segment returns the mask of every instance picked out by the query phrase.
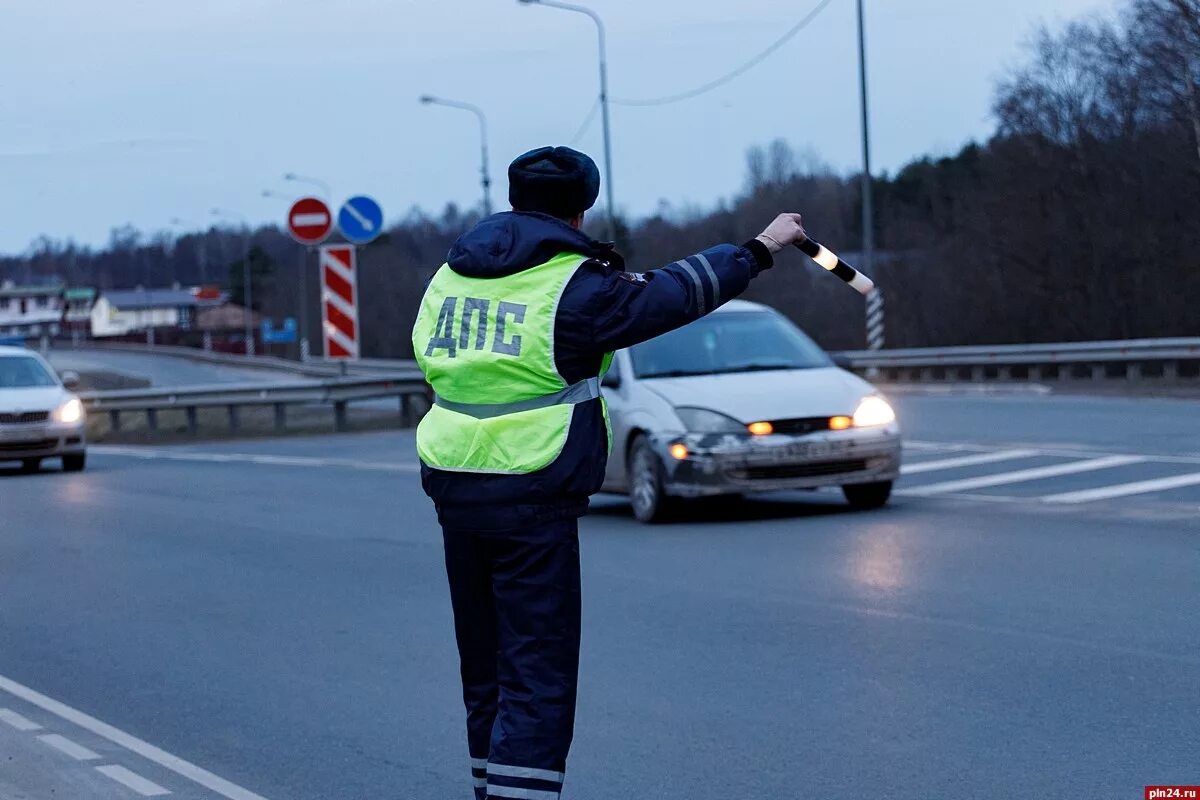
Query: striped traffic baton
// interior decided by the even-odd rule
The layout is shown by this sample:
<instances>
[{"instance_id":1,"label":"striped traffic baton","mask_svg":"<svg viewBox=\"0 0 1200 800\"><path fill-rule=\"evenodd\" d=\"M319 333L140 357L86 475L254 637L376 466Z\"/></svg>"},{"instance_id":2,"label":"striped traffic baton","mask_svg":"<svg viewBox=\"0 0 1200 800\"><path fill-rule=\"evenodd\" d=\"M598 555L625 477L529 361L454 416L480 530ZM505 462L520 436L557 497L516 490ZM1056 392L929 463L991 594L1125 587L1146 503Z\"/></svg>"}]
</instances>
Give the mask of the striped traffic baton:
<instances>
[{"instance_id":1,"label":"striped traffic baton","mask_svg":"<svg viewBox=\"0 0 1200 800\"><path fill-rule=\"evenodd\" d=\"M810 238L805 238L803 241L796 243L796 247L825 269L831 272L862 294L869 295L875 290L875 285L872 280L841 260L837 255L824 246Z\"/></svg>"}]
</instances>

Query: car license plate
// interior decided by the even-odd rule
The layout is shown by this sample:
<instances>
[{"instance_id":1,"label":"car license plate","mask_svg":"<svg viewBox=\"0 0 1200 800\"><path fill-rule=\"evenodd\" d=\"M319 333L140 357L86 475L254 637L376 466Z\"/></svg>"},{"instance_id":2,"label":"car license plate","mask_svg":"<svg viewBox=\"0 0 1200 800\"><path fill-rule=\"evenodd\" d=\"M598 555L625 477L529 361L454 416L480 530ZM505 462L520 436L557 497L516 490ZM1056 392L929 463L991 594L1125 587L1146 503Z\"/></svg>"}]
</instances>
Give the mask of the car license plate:
<instances>
[{"instance_id":1,"label":"car license plate","mask_svg":"<svg viewBox=\"0 0 1200 800\"><path fill-rule=\"evenodd\" d=\"M794 461L805 461L827 457L831 454L833 449L831 444L827 442L798 442L781 446L765 449L763 455L775 462Z\"/></svg>"},{"instance_id":2,"label":"car license plate","mask_svg":"<svg viewBox=\"0 0 1200 800\"><path fill-rule=\"evenodd\" d=\"M41 425L0 425L0 441L13 442L33 441L48 438L46 427Z\"/></svg>"},{"instance_id":3,"label":"car license plate","mask_svg":"<svg viewBox=\"0 0 1200 800\"><path fill-rule=\"evenodd\" d=\"M750 450L739 452L732 460L743 466L811 461L828 458L846 449L844 444L824 441L798 442L769 446L758 446Z\"/></svg>"}]
</instances>

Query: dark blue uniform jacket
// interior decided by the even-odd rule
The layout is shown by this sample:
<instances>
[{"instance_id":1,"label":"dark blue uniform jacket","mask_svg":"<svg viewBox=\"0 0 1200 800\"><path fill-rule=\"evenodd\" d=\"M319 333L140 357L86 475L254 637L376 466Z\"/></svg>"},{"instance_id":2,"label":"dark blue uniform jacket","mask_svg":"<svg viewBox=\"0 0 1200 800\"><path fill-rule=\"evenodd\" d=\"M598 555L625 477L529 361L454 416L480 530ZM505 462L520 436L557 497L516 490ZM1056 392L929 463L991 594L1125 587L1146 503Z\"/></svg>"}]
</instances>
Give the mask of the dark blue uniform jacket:
<instances>
[{"instance_id":1,"label":"dark blue uniform jacket","mask_svg":"<svg viewBox=\"0 0 1200 800\"><path fill-rule=\"evenodd\" d=\"M451 270L471 278L498 278L542 264L562 252L577 253L591 258L573 275L562 297L555 322L555 362L567 385L598 374L604 353L631 346L687 324L742 293L752 278L773 264L770 252L755 239L740 247L724 243L660 269L630 274L610 244L601 243L556 218L537 213L507 212L487 217L455 243L446 259ZM445 522L486 513L504 513L501 507L538 506L551 515L583 513L589 496L601 488L607 460L607 435L599 399L576 405L568 439L560 456L548 467L526 475L493 475L439 471L422 465L423 484Z\"/></svg>"}]
</instances>

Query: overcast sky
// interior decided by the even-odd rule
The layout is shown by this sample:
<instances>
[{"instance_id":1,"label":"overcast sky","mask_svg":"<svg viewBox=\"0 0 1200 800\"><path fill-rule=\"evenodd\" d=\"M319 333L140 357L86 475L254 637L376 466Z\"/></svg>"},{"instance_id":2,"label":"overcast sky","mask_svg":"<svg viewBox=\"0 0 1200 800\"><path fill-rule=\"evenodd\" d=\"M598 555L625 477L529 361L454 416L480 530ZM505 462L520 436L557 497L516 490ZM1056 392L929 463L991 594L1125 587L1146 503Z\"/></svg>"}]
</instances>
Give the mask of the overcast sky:
<instances>
[{"instance_id":1,"label":"overcast sky","mask_svg":"<svg viewBox=\"0 0 1200 800\"><path fill-rule=\"evenodd\" d=\"M357 192L375 195L392 221L416 206L439 212L447 202L478 203L478 135L473 118L462 112L417 105L418 94L431 93L478 103L488 111L497 206L507 197L504 169L513 156L535 146L570 142L597 93L595 27L582 15L499 0L0 0L0 252L22 252L40 234L101 246L113 227L128 223L146 231L165 229L176 216L198 229L215 206L255 223L283 220L286 202L261 197L264 188L293 196L298 188L280 179L288 171L318 176L332 185L335 202ZM612 109L616 204L634 214L653 210L659 201L706 206L742 188L745 148L780 136L844 171L856 168L859 159L854 0L834 0L815 22L760 66L712 93L670 106ZM891 171L919 154L946 154L992 130L989 108L994 80L1021 57L1021 46L1038 23L1056 24L1082 13L1111 13L1116 0L867 0L867 34L875 167ZM608 24L611 92L615 98L653 97L685 90L727 72L765 47L810 10L817 0L587 0ZM599 118L576 145L602 160Z\"/></svg>"}]
</instances>

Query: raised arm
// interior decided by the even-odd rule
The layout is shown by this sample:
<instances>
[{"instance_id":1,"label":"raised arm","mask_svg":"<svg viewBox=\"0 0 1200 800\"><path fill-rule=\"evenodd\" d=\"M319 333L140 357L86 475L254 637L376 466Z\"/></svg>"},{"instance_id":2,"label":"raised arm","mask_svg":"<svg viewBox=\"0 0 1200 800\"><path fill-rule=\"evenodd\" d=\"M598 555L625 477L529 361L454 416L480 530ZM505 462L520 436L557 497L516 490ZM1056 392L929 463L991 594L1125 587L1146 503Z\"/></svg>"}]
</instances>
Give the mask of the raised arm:
<instances>
[{"instance_id":1,"label":"raised arm","mask_svg":"<svg viewBox=\"0 0 1200 800\"><path fill-rule=\"evenodd\" d=\"M563 298L563 306L587 310L580 321L587 328L589 344L601 352L625 348L675 329L703 316L744 292L751 280L773 264L773 253L805 238L799 214L785 214L779 216L763 233L741 246L720 244L658 269L642 273L619 272L600 264L587 264L568 287Z\"/></svg>"}]
</instances>

